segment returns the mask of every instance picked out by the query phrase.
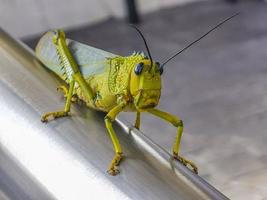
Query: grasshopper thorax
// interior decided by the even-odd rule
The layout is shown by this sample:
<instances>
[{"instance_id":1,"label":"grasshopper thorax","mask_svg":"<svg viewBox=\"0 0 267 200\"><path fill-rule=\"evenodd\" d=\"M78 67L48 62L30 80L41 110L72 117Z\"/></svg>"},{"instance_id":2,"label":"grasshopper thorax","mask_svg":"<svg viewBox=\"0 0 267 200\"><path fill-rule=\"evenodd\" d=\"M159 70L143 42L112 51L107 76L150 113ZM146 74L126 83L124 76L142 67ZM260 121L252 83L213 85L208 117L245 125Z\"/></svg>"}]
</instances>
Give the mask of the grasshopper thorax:
<instances>
[{"instance_id":1,"label":"grasshopper thorax","mask_svg":"<svg viewBox=\"0 0 267 200\"><path fill-rule=\"evenodd\" d=\"M161 92L161 79L162 69L159 64L160 63L154 62L152 62L148 59L142 59L134 66L131 72L130 85L130 92L133 98L133 101L136 108L141 110L144 109L156 107L158 103L160 98Z\"/></svg>"}]
</instances>

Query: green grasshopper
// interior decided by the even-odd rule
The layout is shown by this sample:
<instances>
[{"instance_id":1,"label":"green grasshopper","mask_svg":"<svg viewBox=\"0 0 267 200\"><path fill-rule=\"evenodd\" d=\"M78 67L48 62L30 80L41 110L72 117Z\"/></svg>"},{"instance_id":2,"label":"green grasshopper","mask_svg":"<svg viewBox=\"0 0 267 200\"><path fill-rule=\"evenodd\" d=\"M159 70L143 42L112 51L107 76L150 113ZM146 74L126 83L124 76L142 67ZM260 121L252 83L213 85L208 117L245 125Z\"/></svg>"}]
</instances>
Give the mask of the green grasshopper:
<instances>
[{"instance_id":1,"label":"green grasshopper","mask_svg":"<svg viewBox=\"0 0 267 200\"><path fill-rule=\"evenodd\" d=\"M122 150L118 139L112 125L116 117L120 112L125 111L136 112L135 128L140 129L140 118L141 112L147 112L169 122L177 128L177 135L172 149L173 153L173 158L179 161L186 166L189 166L195 173L199 173L197 167L193 162L182 157L179 153L180 145L183 129L183 123L180 118L155 108L158 105L161 93L161 76L163 73L163 68L169 61L230 19L236 16L237 14L224 20L205 34L174 55L169 58L162 64L153 61L152 57L145 39L142 33L137 27L133 26L143 39L148 55L148 57L141 53L133 53L132 55L125 57L120 56L89 46L65 38L65 34L62 30L50 31L45 34L40 40L36 48L36 55L44 65L55 73L68 84L68 88L62 85L58 88L64 91L66 99L65 108L59 111L46 113L42 116L41 121L46 122L51 118L53 119L68 116L70 111L71 103L74 96L85 102L88 107L97 110L106 112L105 120L105 124L115 149L115 155L108 169L109 175L115 175L119 172L118 167L122 157Z\"/></svg>"}]
</instances>

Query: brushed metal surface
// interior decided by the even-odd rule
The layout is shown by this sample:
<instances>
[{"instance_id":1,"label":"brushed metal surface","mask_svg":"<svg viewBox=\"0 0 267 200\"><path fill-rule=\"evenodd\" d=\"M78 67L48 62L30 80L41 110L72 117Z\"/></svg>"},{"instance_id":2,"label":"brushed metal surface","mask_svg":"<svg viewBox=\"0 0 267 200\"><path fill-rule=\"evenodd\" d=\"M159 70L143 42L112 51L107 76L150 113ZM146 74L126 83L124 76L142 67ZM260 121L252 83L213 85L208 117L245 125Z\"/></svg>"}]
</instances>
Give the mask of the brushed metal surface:
<instances>
[{"instance_id":1,"label":"brushed metal surface","mask_svg":"<svg viewBox=\"0 0 267 200\"><path fill-rule=\"evenodd\" d=\"M122 119L118 119L114 126L122 145L126 159L120 164L121 173L115 177L109 176L106 172L107 167L113 155L113 148L103 122L104 113L89 110L84 105L72 105L71 117L59 119L46 124L40 123L40 117L42 113L62 108L64 104L62 94L58 93L55 88L60 83L53 74L44 69L27 47L8 36L4 31L0 29L0 139L0 198L7 199L85 199L220 199L228 199L199 177L195 175L181 164L172 160L170 155L144 135Z\"/></svg>"}]
</instances>

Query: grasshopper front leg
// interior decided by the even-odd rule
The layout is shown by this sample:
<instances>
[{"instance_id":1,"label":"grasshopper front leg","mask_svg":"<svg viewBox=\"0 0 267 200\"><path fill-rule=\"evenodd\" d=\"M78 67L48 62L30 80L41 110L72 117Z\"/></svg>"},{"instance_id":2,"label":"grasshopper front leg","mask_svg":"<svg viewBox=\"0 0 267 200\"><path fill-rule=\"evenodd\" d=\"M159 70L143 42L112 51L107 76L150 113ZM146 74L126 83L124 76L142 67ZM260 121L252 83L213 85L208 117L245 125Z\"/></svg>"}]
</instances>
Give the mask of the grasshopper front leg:
<instances>
[{"instance_id":1,"label":"grasshopper front leg","mask_svg":"<svg viewBox=\"0 0 267 200\"><path fill-rule=\"evenodd\" d=\"M146 111L165 120L169 122L175 126L176 128L177 126L177 134L175 142L172 149L173 151L173 158L179 161L186 166L189 165L196 174L198 173L198 169L196 165L191 161L186 159L179 155L180 144L183 131L183 122L177 117L170 114L166 112L161 111L157 109L150 109Z\"/></svg>"},{"instance_id":2,"label":"grasshopper front leg","mask_svg":"<svg viewBox=\"0 0 267 200\"><path fill-rule=\"evenodd\" d=\"M121 103L108 112L108 113L105 118L105 124L111 138L115 151L115 155L109 167L108 172L109 174L114 176L118 174L119 172L118 167L122 158L122 150L119 141L113 128L112 125L117 115L123 110L126 105L126 103Z\"/></svg>"}]
</instances>

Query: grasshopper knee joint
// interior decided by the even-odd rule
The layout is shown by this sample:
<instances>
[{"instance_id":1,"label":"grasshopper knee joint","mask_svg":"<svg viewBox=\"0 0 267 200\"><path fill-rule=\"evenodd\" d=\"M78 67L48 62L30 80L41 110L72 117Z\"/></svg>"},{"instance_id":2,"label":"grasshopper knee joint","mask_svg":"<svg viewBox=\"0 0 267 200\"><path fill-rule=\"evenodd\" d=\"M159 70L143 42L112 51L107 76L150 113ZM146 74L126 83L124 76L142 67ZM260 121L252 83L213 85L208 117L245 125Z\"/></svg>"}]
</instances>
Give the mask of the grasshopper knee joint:
<instances>
[{"instance_id":1,"label":"grasshopper knee joint","mask_svg":"<svg viewBox=\"0 0 267 200\"><path fill-rule=\"evenodd\" d=\"M109 116L105 116L105 119L104 117L105 122L111 123L115 120L113 119Z\"/></svg>"},{"instance_id":2,"label":"grasshopper knee joint","mask_svg":"<svg viewBox=\"0 0 267 200\"><path fill-rule=\"evenodd\" d=\"M172 124L176 127L183 127L183 121L182 120L178 120L176 121Z\"/></svg>"}]
</instances>

